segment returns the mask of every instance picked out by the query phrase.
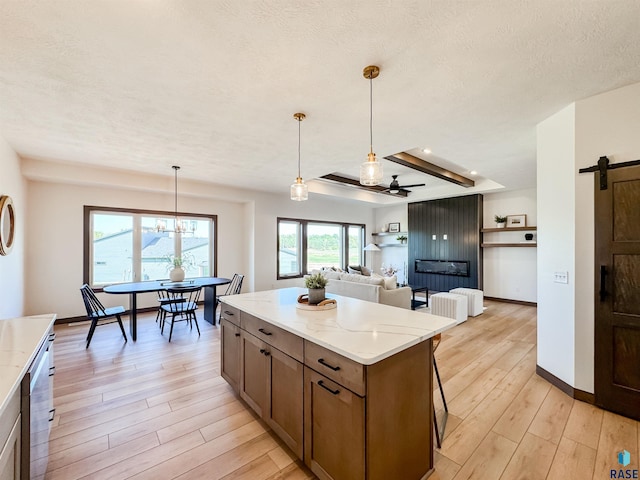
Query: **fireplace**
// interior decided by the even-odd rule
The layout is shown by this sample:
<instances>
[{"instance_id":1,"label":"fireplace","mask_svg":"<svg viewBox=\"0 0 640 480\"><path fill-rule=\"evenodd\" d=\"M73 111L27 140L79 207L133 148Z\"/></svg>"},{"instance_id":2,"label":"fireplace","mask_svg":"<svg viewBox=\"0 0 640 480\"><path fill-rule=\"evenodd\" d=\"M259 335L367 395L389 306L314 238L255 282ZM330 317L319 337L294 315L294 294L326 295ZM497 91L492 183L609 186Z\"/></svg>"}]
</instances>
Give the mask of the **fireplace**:
<instances>
[{"instance_id":1,"label":"fireplace","mask_svg":"<svg viewBox=\"0 0 640 480\"><path fill-rule=\"evenodd\" d=\"M469 270L470 261L438 260L415 260L415 273L426 273L442 275L449 275L454 276L469 277Z\"/></svg>"}]
</instances>

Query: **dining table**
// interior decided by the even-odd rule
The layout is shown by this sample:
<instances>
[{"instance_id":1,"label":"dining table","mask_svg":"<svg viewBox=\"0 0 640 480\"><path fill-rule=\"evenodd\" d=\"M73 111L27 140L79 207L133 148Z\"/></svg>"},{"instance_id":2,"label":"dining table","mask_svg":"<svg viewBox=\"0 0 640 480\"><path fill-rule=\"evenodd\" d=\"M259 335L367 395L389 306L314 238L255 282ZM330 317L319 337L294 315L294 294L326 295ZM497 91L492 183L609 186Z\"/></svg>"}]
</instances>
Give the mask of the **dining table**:
<instances>
[{"instance_id":1,"label":"dining table","mask_svg":"<svg viewBox=\"0 0 640 480\"><path fill-rule=\"evenodd\" d=\"M196 277L194 278L188 278L180 282L173 282L169 280L159 280L121 283L109 285L103 288L103 292L110 294L130 294L130 315L129 324L131 337L134 342L137 338L137 295L141 293L155 292L172 288L200 286L205 288L204 307L204 319L208 322L214 325L216 324L215 314L217 306L217 301L216 286L229 284L232 279L220 277Z\"/></svg>"}]
</instances>

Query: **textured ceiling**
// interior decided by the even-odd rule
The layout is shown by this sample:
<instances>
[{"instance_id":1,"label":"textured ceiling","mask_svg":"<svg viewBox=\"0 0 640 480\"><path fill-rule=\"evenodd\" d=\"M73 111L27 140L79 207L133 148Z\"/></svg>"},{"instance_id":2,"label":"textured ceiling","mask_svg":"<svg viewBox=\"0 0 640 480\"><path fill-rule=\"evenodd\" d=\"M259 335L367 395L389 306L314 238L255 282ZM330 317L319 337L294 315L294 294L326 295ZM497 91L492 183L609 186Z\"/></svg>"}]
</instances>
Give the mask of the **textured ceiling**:
<instances>
[{"instance_id":1,"label":"textured ceiling","mask_svg":"<svg viewBox=\"0 0 640 480\"><path fill-rule=\"evenodd\" d=\"M381 75L373 81L374 148L379 158L401 151L427 147L463 174L474 169L494 187L519 188L535 186L535 124L574 101L640 80L640 2L633 0L382 1L378 0L278 1L168 0L0 0L0 133L21 156L54 161L75 162L172 176L171 164L182 165L179 176L254 189L286 192L296 175L297 123L291 115L300 110L308 115L302 126L302 176L306 181L333 172L356 177L369 149L369 86L361 71L368 64L380 65ZM420 183L425 177L383 160L386 169L385 184L398 172L402 183ZM354 189L312 184L311 190L349 196ZM410 199L418 198L425 189L415 189Z\"/></svg>"}]
</instances>

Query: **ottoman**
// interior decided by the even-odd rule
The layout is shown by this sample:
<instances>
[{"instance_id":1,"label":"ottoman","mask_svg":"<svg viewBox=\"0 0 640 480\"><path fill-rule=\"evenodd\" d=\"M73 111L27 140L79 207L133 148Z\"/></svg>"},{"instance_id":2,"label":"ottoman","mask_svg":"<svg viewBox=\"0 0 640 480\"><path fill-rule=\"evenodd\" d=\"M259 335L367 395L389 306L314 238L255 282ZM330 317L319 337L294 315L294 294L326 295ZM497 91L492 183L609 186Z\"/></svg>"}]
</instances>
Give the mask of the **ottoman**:
<instances>
[{"instance_id":1,"label":"ottoman","mask_svg":"<svg viewBox=\"0 0 640 480\"><path fill-rule=\"evenodd\" d=\"M431 313L437 315L455 319L459 324L467 320L467 315L468 301L466 296L453 293L442 292L431 295Z\"/></svg>"},{"instance_id":2,"label":"ottoman","mask_svg":"<svg viewBox=\"0 0 640 480\"><path fill-rule=\"evenodd\" d=\"M467 288L456 288L449 291L452 293L466 296L468 300L468 315L474 317L479 315L483 313L483 292L482 290Z\"/></svg>"}]
</instances>

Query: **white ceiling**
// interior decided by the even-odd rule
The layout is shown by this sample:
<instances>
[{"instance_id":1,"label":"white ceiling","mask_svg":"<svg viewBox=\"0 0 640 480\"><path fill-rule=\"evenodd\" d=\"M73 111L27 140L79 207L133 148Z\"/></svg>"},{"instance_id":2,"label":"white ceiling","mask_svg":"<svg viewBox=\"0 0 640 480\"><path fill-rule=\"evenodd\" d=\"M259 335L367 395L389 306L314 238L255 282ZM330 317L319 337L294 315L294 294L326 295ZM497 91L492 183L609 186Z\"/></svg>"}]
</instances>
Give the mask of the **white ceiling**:
<instances>
[{"instance_id":1,"label":"white ceiling","mask_svg":"<svg viewBox=\"0 0 640 480\"><path fill-rule=\"evenodd\" d=\"M0 134L22 157L96 165L172 176L171 164L182 165L179 176L254 189L287 193L297 173L297 123L291 115L300 110L308 115L302 124L302 176L306 181L333 172L356 177L369 149L369 85L362 75L362 68L373 63L382 69L373 83L374 149L379 158L402 151L427 147L461 174L477 169L484 192L503 186L509 189L535 186L535 124L574 101L640 80L640 2L633 0L526 0L475 1L309 0L302 1L230 0L0 0ZM383 160L386 184L397 172L401 183L429 183L428 187L414 189L409 199L469 193ZM342 196L351 196L356 189L311 182L310 191ZM375 194L373 202L395 201L389 196Z\"/></svg>"}]
</instances>

